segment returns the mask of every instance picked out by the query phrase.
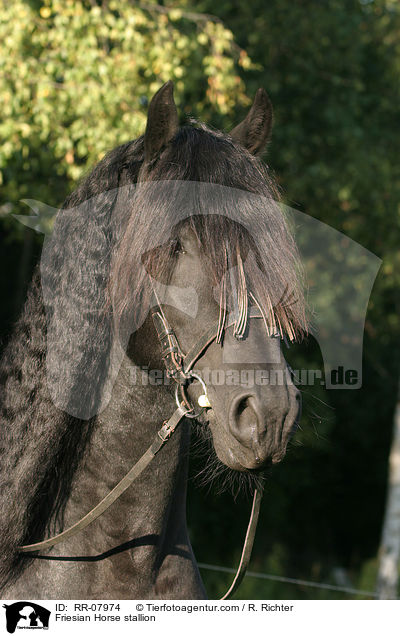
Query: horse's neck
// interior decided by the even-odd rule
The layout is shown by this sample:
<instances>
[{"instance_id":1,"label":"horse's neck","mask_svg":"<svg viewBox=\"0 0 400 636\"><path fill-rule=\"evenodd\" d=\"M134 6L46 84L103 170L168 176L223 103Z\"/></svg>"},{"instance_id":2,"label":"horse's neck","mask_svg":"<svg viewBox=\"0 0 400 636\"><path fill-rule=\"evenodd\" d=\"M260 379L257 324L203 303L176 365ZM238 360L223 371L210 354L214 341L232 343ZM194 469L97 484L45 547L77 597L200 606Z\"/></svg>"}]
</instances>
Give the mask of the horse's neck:
<instances>
[{"instance_id":1,"label":"horse's neck","mask_svg":"<svg viewBox=\"0 0 400 636\"><path fill-rule=\"evenodd\" d=\"M149 596L184 597L185 591L179 589L185 569L193 580L189 587L188 593L201 595L202 591L187 535L185 510L189 436L188 423L182 422L172 437L151 463L127 491L96 521L82 532L56 548L53 554L99 555L125 543L126 549L111 557L97 562L97 572L100 564L106 564L107 580L97 579L99 598L103 598L111 587L118 598L135 594L137 598ZM170 416L175 408L172 396L164 387L134 384L135 370L128 358L125 358L114 386L111 399L107 407L98 417L98 423L85 458L77 474L66 511L65 527L75 522L102 499L120 480L151 444L164 419ZM109 581L110 563L115 566L115 582ZM115 584L119 585L119 597L115 589Z\"/></svg>"}]
</instances>

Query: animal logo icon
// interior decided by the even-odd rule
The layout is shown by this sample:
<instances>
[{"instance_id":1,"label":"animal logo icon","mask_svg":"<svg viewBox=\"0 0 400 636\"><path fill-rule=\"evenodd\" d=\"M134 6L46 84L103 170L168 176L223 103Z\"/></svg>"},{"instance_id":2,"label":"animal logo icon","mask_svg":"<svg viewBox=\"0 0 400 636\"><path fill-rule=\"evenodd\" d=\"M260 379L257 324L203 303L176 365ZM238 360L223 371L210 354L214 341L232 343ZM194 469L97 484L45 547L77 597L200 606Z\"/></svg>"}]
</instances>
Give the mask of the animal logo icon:
<instances>
[{"instance_id":1,"label":"animal logo icon","mask_svg":"<svg viewBox=\"0 0 400 636\"><path fill-rule=\"evenodd\" d=\"M31 628L48 629L49 621L51 612L47 609L35 603L28 601L19 601L9 605L5 604L3 606L6 611L6 626L7 632L13 634L17 627L27 629Z\"/></svg>"}]
</instances>

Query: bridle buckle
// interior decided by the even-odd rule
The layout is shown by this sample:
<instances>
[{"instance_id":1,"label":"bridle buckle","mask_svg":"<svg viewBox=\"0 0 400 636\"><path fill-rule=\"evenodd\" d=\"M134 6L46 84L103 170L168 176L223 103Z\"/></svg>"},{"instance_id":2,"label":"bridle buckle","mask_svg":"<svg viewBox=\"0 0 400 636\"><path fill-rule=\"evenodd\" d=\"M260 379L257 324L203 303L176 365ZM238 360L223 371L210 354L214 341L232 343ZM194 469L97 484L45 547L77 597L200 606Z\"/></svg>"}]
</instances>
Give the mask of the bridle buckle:
<instances>
[{"instance_id":1,"label":"bridle buckle","mask_svg":"<svg viewBox=\"0 0 400 636\"><path fill-rule=\"evenodd\" d=\"M171 436L173 432L173 428L168 424L168 420L163 421L163 425L157 434L163 442L167 441Z\"/></svg>"}]
</instances>

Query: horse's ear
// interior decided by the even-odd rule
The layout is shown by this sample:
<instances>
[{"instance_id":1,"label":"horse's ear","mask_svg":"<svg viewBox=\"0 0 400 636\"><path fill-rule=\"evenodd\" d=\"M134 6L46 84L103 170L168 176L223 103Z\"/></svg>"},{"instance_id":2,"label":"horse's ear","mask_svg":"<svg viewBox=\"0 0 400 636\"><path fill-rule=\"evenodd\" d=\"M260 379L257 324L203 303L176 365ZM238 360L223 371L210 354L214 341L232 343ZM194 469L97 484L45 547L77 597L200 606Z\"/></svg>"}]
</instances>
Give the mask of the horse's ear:
<instances>
[{"instance_id":1,"label":"horse's ear","mask_svg":"<svg viewBox=\"0 0 400 636\"><path fill-rule=\"evenodd\" d=\"M173 84L171 80L163 85L155 94L152 99L149 106L147 124L144 138L145 160L146 163L151 161L159 155L161 151L175 135L178 131L179 125L178 115L173 96Z\"/></svg>"},{"instance_id":2,"label":"horse's ear","mask_svg":"<svg viewBox=\"0 0 400 636\"><path fill-rule=\"evenodd\" d=\"M272 128L273 110L271 102L266 92L263 88L259 88L255 96L254 101L245 119L239 125L234 128L230 134L232 138L243 146L254 155L258 155L263 152L268 141Z\"/></svg>"}]
</instances>

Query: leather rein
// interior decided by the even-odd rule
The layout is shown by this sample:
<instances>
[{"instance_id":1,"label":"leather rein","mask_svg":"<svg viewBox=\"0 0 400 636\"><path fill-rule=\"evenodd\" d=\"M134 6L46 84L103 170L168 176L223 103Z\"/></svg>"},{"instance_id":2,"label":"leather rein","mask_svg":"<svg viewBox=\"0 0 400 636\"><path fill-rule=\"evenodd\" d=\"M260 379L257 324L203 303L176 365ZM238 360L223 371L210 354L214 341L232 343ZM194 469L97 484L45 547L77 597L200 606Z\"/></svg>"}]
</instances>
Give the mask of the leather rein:
<instances>
[{"instance_id":1,"label":"leather rein","mask_svg":"<svg viewBox=\"0 0 400 636\"><path fill-rule=\"evenodd\" d=\"M176 382L175 396L177 407L169 419L164 421L157 433L151 445L121 480L99 503L77 522L60 533L45 540L36 543L20 546L17 551L27 553L50 548L77 534L93 522L109 508L129 487L145 469L170 438L183 418L197 418L206 408L210 408L206 385L200 376L193 371L194 365L211 343L217 339L219 323L214 323L203 334L194 346L185 355L180 348L176 335L167 320L159 302L151 314L161 348L161 354L165 364L168 376ZM255 489L253 498L252 507L238 568L231 585L228 590L220 600L229 599L237 589L244 577L250 559L256 531L262 497L262 489ZM191 403L186 391L188 384L192 381L200 381L204 393L197 399L201 409L196 412L194 407ZM262 318L262 314L253 306L249 311L248 318ZM226 329L236 321L227 319Z\"/></svg>"}]
</instances>

